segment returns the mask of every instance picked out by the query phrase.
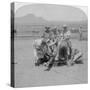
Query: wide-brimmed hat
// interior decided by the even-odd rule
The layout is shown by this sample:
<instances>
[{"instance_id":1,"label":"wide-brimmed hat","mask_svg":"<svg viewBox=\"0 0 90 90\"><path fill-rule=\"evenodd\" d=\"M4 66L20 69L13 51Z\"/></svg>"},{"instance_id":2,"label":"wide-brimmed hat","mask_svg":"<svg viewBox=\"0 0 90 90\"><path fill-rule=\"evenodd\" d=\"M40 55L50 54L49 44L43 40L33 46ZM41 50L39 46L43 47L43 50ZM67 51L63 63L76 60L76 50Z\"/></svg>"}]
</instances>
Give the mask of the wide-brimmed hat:
<instances>
[{"instance_id":1,"label":"wide-brimmed hat","mask_svg":"<svg viewBox=\"0 0 90 90\"><path fill-rule=\"evenodd\" d=\"M65 24L64 23L63 28L67 28L67 25Z\"/></svg>"},{"instance_id":2,"label":"wide-brimmed hat","mask_svg":"<svg viewBox=\"0 0 90 90\"><path fill-rule=\"evenodd\" d=\"M46 25L45 30L45 32L48 33L50 32L50 27L49 26L47 27Z\"/></svg>"}]
</instances>

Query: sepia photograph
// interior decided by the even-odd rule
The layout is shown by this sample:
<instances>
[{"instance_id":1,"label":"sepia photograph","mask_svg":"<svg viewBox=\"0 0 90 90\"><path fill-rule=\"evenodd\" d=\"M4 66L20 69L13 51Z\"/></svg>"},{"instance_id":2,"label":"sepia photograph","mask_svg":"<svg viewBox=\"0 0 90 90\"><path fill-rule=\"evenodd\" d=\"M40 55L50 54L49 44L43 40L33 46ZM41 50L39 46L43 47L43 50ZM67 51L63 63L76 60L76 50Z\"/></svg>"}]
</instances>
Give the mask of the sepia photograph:
<instances>
[{"instance_id":1,"label":"sepia photograph","mask_svg":"<svg viewBox=\"0 0 90 90\"><path fill-rule=\"evenodd\" d=\"M14 87L27 87L48 86L61 85L82 84L87 84L88 82L88 11L88 7L86 6L73 6L65 5L49 4L45 4L21 2L14 2L16 3L11 3L11 86Z\"/></svg>"}]
</instances>

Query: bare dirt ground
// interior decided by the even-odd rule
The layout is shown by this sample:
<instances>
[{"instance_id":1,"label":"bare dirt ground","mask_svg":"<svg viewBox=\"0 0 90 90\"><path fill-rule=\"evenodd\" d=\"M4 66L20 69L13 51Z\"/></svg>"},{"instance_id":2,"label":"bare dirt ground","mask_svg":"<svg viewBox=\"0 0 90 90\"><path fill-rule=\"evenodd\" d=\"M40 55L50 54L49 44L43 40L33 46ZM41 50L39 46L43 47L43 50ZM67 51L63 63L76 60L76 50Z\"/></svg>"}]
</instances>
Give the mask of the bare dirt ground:
<instances>
[{"instance_id":1,"label":"bare dirt ground","mask_svg":"<svg viewBox=\"0 0 90 90\"><path fill-rule=\"evenodd\" d=\"M83 51L83 58L84 64L79 64L72 66L69 67L67 66L54 67L49 71L44 71L45 67L39 66L41 67L35 67L34 62L33 47L32 42L33 44L33 39L16 39L15 42L15 62L18 64L15 64L15 86L18 87L24 87L39 86L54 85L58 85L77 84L85 83L89 82L87 80L87 71L88 63L87 65L88 60L87 56L88 52L87 45L87 41L84 41L72 40L73 47L79 49L82 53Z\"/></svg>"}]
</instances>

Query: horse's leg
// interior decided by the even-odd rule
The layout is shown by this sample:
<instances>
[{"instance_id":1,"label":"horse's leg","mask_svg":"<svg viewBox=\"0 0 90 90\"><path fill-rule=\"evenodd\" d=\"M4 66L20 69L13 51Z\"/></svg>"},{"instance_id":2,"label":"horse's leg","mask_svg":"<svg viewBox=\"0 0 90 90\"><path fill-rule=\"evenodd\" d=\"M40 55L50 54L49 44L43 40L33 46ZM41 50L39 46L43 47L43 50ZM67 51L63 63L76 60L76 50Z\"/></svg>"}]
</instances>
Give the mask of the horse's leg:
<instances>
[{"instance_id":1,"label":"horse's leg","mask_svg":"<svg viewBox=\"0 0 90 90\"><path fill-rule=\"evenodd\" d=\"M51 57L49 62L48 67L45 71L49 71L52 67L54 62L54 57Z\"/></svg>"},{"instance_id":2,"label":"horse's leg","mask_svg":"<svg viewBox=\"0 0 90 90\"><path fill-rule=\"evenodd\" d=\"M38 59L36 63L35 61L35 66L40 66L41 62L40 61L42 60Z\"/></svg>"},{"instance_id":3,"label":"horse's leg","mask_svg":"<svg viewBox=\"0 0 90 90\"><path fill-rule=\"evenodd\" d=\"M67 65L70 66L74 64L73 60L71 59L74 58L70 55L72 55L72 51L70 47L69 47L67 51Z\"/></svg>"}]
</instances>

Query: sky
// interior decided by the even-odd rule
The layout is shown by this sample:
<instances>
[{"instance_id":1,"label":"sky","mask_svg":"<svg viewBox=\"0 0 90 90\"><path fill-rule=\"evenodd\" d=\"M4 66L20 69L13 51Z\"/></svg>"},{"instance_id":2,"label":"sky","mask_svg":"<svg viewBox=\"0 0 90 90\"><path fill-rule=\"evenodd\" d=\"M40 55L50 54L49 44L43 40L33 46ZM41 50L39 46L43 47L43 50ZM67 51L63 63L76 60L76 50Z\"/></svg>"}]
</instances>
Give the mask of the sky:
<instances>
[{"instance_id":1,"label":"sky","mask_svg":"<svg viewBox=\"0 0 90 90\"><path fill-rule=\"evenodd\" d=\"M79 21L82 20L86 20L88 16L88 8L84 6L72 6L74 7L70 6L56 5L43 4L39 4L25 3L15 3L15 17L20 17L24 16L28 14L33 14L38 17L42 17L47 20L52 21L52 20L55 21L61 21L59 20L64 21L62 20L70 21L74 21L72 20L76 21L75 20Z\"/></svg>"}]
</instances>

